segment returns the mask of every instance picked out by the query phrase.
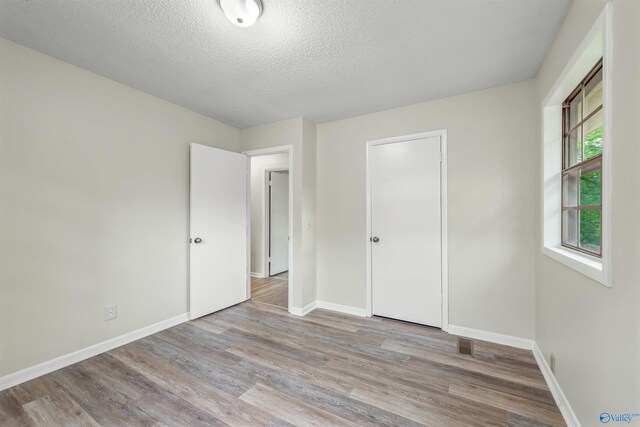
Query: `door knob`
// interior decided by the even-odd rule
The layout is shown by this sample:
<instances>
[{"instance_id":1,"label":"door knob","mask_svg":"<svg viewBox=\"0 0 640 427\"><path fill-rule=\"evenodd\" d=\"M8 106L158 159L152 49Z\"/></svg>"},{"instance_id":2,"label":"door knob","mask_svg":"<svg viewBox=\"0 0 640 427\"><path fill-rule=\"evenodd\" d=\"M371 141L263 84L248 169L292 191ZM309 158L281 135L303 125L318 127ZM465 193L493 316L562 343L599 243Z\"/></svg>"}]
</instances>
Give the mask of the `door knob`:
<instances>
[{"instance_id":1,"label":"door knob","mask_svg":"<svg viewBox=\"0 0 640 427\"><path fill-rule=\"evenodd\" d=\"M372 237L370 240L375 243L379 242L379 238L377 237Z\"/></svg>"},{"instance_id":2,"label":"door knob","mask_svg":"<svg viewBox=\"0 0 640 427\"><path fill-rule=\"evenodd\" d=\"M202 239L198 237L199 238L195 238L194 241L197 245L198 244L202 242Z\"/></svg>"}]
</instances>

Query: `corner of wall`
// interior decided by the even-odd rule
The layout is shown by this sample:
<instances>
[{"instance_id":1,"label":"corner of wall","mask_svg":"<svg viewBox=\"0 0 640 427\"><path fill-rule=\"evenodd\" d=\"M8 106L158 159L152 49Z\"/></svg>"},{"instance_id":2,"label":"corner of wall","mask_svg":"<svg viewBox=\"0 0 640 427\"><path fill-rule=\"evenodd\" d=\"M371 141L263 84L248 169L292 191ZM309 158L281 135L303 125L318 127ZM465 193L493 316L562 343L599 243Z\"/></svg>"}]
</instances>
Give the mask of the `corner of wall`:
<instances>
[{"instance_id":1,"label":"corner of wall","mask_svg":"<svg viewBox=\"0 0 640 427\"><path fill-rule=\"evenodd\" d=\"M303 191L302 223L303 233L303 287L302 304L306 306L315 302L317 298L317 283L316 272L317 268L316 257L316 220L317 200L316 196L317 188L317 144L317 129L316 124L303 117L302 121L303 181L302 185Z\"/></svg>"}]
</instances>

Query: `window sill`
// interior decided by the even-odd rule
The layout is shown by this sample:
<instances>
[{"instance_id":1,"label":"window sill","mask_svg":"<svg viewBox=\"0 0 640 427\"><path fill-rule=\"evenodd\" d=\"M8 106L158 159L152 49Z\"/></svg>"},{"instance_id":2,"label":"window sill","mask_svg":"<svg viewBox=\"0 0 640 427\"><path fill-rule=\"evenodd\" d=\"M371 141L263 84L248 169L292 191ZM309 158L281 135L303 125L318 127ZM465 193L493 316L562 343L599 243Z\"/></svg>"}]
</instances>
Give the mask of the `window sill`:
<instances>
[{"instance_id":1,"label":"window sill","mask_svg":"<svg viewBox=\"0 0 640 427\"><path fill-rule=\"evenodd\" d=\"M605 286L610 288L603 266L603 262L594 258L560 246L543 246L542 251L543 254L580 273Z\"/></svg>"}]
</instances>

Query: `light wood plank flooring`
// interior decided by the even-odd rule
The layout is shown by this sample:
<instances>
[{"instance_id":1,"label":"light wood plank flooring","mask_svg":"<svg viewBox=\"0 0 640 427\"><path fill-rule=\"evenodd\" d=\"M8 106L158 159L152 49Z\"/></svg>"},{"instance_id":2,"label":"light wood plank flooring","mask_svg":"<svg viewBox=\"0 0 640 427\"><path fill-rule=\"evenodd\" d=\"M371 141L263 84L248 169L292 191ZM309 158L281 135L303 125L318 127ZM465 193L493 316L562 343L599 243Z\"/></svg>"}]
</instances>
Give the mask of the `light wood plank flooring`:
<instances>
[{"instance_id":1,"label":"light wood plank flooring","mask_svg":"<svg viewBox=\"0 0 640 427\"><path fill-rule=\"evenodd\" d=\"M531 353L527 351L476 341L474 357L456 353L456 337L434 329L381 318L366 319L317 310L302 318L289 315L284 308L252 300L219 312L172 328L4 391L0 393L0 425L6 426L53 425L154 426L205 426L227 425L250 426L371 426L375 425L412 426L558 426L564 423Z\"/></svg>"},{"instance_id":2,"label":"light wood plank flooring","mask_svg":"<svg viewBox=\"0 0 640 427\"><path fill-rule=\"evenodd\" d=\"M255 278L251 278L251 293L252 299L259 302L273 305L284 308L288 308L288 272L285 272L278 275L269 277L264 279Z\"/></svg>"}]
</instances>

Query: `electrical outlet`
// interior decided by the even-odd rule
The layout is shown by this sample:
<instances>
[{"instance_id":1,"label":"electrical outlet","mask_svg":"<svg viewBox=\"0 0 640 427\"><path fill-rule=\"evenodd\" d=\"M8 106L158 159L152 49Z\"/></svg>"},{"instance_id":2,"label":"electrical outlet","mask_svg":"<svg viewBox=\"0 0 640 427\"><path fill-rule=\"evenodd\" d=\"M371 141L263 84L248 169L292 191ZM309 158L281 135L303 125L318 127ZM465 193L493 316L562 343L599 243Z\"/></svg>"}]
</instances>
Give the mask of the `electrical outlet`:
<instances>
[{"instance_id":1,"label":"electrical outlet","mask_svg":"<svg viewBox=\"0 0 640 427\"><path fill-rule=\"evenodd\" d=\"M114 306L109 306L105 308L105 321L107 321L112 320L117 318L117 305L112 305Z\"/></svg>"},{"instance_id":2,"label":"electrical outlet","mask_svg":"<svg viewBox=\"0 0 640 427\"><path fill-rule=\"evenodd\" d=\"M555 375L556 373L556 358L554 353L550 353L550 368L553 374Z\"/></svg>"}]
</instances>

